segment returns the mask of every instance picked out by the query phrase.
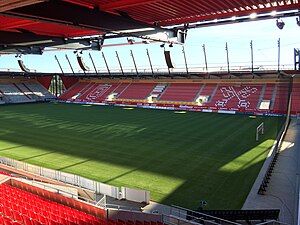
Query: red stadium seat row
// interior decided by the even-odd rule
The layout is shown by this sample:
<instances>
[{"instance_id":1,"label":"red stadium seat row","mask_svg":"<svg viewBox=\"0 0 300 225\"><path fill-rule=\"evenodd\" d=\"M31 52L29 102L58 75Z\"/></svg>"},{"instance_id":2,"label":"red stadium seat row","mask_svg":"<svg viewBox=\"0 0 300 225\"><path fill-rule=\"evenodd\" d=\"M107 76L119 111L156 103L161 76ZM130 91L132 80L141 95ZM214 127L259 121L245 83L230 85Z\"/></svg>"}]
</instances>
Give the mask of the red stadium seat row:
<instances>
[{"instance_id":1,"label":"red stadium seat row","mask_svg":"<svg viewBox=\"0 0 300 225\"><path fill-rule=\"evenodd\" d=\"M1 175L12 176L12 175L3 171L0 171L0 173Z\"/></svg>"},{"instance_id":2,"label":"red stadium seat row","mask_svg":"<svg viewBox=\"0 0 300 225\"><path fill-rule=\"evenodd\" d=\"M259 111L259 105L262 100L267 100L271 101L269 110L278 111L285 110L287 103L287 98L288 86L285 84L274 84L276 83L260 84L212 83L172 83L168 84L150 83L111 83L79 82L58 99L63 100L86 102L92 102L96 103L105 101L110 94L115 93L117 97L116 101L119 99L123 101L127 99L136 101L145 99L152 94L157 94L158 96L157 100L162 102L185 102L196 103L197 98L200 96L208 96L210 101L202 103L204 108L213 110L220 109L227 110L256 112ZM300 84L295 82L293 86L292 103L292 113L300 113ZM165 87L158 93L155 88L159 85Z\"/></svg>"},{"instance_id":3,"label":"red stadium seat row","mask_svg":"<svg viewBox=\"0 0 300 225\"><path fill-rule=\"evenodd\" d=\"M118 97L118 98L123 99L146 99L150 94L155 87L157 85L154 83L131 83Z\"/></svg>"},{"instance_id":4,"label":"red stadium seat row","mask_svg":"<svg viewBox=\"0 0 300 225\"><path fill-rule=\"evenodd\" d=\"M11 186L3 183L0 187L0 212L2 215L2 220L8 221L9 218L14 223L4 222L0 224L17 224L34 225L38 224L55 225L104 225L106 221L103 221L93 216L69 207L56 203L33 194Z\"/></svg>"},{"instance_id":5,"label":"red stadium seat row","mask_svg":"<svg viewBox=\"0 0 300 225\"><path fill-rule=\"evenodd\" d=\"M175 84L170 84L162 94L159 100L164 101L188 101L193 102L197 96L202 86L202 84L188 84L182 83L184 84L177 83L173 83Z\"/></svg>"},{"instance_id":6,"label":"red stadium seat row","mask_svg":"<svg viewBox=\"0 0 300 225\"><path fill-rule=\"evenodd\" d=\"M257 107L262 87L261 85L253 85L237 86L239 87L232 85L229 84L225 85L219 85L215 93L210 102L205 105L208 106L213 106L217 107L221 109L233 110L255 110Z\"/></svg>"},{"instance_id":7,"label":"red stadium seat row","mask_svg":"<svg viewBox=\"0 0 300 225\"><path fill-rule=\"evenodd\" d=\"M167 225L159 221L138 221L140 220L133 221L129 220L125 221L120 219L116 221L112 220L105 221L75 209L53 202L41 197L6 184L0 184L0 224L3 225Z\"/></svg>"}]
</instances>

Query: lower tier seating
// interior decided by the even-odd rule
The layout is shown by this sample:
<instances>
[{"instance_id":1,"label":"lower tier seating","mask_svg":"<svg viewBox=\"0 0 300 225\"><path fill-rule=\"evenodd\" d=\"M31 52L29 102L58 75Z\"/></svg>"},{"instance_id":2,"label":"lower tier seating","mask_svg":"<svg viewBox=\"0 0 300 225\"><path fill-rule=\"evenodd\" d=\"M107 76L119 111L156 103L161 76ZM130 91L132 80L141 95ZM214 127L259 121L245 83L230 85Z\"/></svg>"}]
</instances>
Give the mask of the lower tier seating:
<instances>
[{"instance_id":1,"label":"lower tier seating","mask_svg":"<svg viewBox=\"0 0 300 225\"><path fill-rule=\"evenodd\" d=\"M164 101L188 101L193 102L197 96L202 86L202 84L188 84L182 83L184 84L178 83L173 83L175 84L170 84L162 94L159 100Z\"/></svg>"},{"instance_id":2,"label":"lower tier seating","mask_svg":"<svg viewBox=\"0 0 300 225\"><path fill-rule=\"evenodd\" d=\"M125 99L143 99L147 98L155 87L157 85L154 83L132 83L120 94L118 98Z\"/></svg>"},{"instance_id":3,"label":"lower tier seating","mask_svg":"<svg viewBox=\"0 0 300 225\"><path fill-rule=\"evenodd\" d=\"M46 199L39 196L22 190L11 186L6 184L1 184L0 187L0 224L10 225L11 224L38 225L42 224L53 225L104 225L105 222L96 217L77 210L52 201Z\"/></svg>"},{"instance_id":4,"label":"lower tier seating","mask_svg":"<svg viewBox=\"0 0 300 225\"><path fill-rule=\"evenodd\" d=\"M66 93L59 97L59 100L66 100L78 102L91 102L95 103L102 102L132 102L136 104L139 102L145 103L162 104L193 105L203 109L214 110L225 110L249 112L265 112L284 113L287 107L287 100L288 88L287 84L275 83L260 84L239 82L239 83L222 82L182 83L178 82L170 83L164 83L158 94L156 89L162 83L152 82L144 83L134 82L130 83L126 82L96 83L98 82L78 82L69 89ZM300 98L299 83L295 83L292 98L292 114L300 113ZM267 102L268 107L260 107L261 104ZM156 96L153 98L150 96Z\"/></svg>"},{"instance_id":5,"label":"lower tier seating","mask_svg":"<svg viewBox=\"0 0 300 225\"><path fill-rule=\"evenodd\" d=\"M0 82L0 93L1 97L0 101L7 103L19 103L28 102L43 101L50 98L54 98L54 96L45 88L37 82L16 82L12 83L4 82Z\"/></svg>"},{"instance_id":6,"label":"lower tier seating","mask_svg":"<svg viewBox=\"0 0 300 225\"><path fill-rule=\"evenodd\" d=\"M227 84L229 85L219 85L211 101L210 106L214 106L221 109L234 110L256 110L260 95L261 89L262 89L262 85L248 85L238 86Z\"/></svg>"}]
</instances>

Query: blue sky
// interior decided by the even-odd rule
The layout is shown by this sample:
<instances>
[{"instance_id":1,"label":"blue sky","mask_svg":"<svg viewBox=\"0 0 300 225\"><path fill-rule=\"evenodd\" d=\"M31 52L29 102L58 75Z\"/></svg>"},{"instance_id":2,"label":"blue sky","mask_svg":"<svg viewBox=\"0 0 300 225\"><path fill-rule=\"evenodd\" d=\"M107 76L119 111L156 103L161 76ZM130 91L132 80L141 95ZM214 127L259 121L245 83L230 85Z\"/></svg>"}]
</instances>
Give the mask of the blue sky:
<instances>
[{"instance_id":1,"label":"blue sky","mask_svg":"<svg viewBox=\"0 0 300 225\"><path fill-rule=\"evenodd\" d=\"M297 26L295 17L290 18L284 18L285 26L282 31L277 28L275 19L260 21L247 22L235 24L193 29L189 30L185 46L185 50L188 64L191 69L193 67L203 71L205 66L202 45L205 44L207 56L208 66L211 70L214 69L226 68L226 58L225 43L228 43L230 65L233 69L236 66L247 67L251 66L250 55L250 41L253 40L254 54L254 67L269 65L276 68L277 62L277 42L280 37L281 41L281 65L285 67L292 67L294 62L293 53L293 48L300 48L300 27ZM164 58L163 49L159 47L160 43L121 46L117 47L104 47L103 50L109 65L112 71L119 70L119 65L117 60L115 51L117 50L125 71L133 71L134 67L130 52L131 49L134 54L137 66L140 71L146 70L151 71L146 53L148 47L155 71L161 71L167 69ZM65 57L67 53L76 73L80 70L75 56L72 51L56 51L54 52L45 52L42 56L28 55L22 57L25 64L29 69L44 72L60 72L59 67L53 56L57 55L65 72L72 72ZM90 67L93 73L93 67L88 55L91 52L98 70L103 72L106 71L105 64L99 51L85 51L82 55L86 64ZM182 46L176 44L173 48L169 48L166 44L166 50L170 50L172 58L177 70L184 69L184 57L182 51ZM0 57L0 67L2 71L8 69L19 71L18 65L14 55ZM109 40L105 44L115 43L115 40ZM122 42L126 42L125 38Z\"/></svg>"}]
</instances>

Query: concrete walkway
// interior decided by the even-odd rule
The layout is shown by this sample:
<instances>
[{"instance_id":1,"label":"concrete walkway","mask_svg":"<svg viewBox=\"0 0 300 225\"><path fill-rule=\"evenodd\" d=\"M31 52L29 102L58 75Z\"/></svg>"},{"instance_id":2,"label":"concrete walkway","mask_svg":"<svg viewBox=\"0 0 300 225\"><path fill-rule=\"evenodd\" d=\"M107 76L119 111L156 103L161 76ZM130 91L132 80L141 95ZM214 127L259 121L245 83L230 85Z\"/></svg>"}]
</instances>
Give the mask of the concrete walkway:
<instances>
[{"instance_id":1,"label":"concrete walkway","mask_svg":"<svg viewBox=\"0 0 300 225\"><path fill-rule=\"evenodd\" d=\"M300 179L299 175L300 169L300 125L297 125L296 119L292 119L282 145L279 156L272 174L269 185L264 195L257 194L258 188L252 188L251 192L246 200L242 209L280 209L280 221L292 225L297 225L298 215L299 183L298 179ZM172 210L170 206L165 205L153 202L150 202L150 204L141 209L144 212L149 213L170 214Z\"/></svg>"},{"instance_id":2,"label":"concrete walkway","mask_svg":"<svg viewBox=\"0 0 300 225\"><path fill-rule=\"evenodd\" d=\"M242 209L281 209L279 221L293 225L298 224L298 213L299 191L299 180L300 146L300 125L298 124L296 119L292 119L283 143L274 169L268 186L264 195L260 195L256 193L257 189L253 187Z\"/></svg>"},{"instance_id":3,"label":"concrete walkway","mask_svg":"<svg viewBox=\"0 0 300 225\"><path fill-rule=\"evenodd\" d=\"M151 201L150 200L150 204L149 204L143 208L142 209L143 212L148 213L155 213L169 215L171 214L172 207L167 205L165 205Z\"/></svg>"}]
</instances>

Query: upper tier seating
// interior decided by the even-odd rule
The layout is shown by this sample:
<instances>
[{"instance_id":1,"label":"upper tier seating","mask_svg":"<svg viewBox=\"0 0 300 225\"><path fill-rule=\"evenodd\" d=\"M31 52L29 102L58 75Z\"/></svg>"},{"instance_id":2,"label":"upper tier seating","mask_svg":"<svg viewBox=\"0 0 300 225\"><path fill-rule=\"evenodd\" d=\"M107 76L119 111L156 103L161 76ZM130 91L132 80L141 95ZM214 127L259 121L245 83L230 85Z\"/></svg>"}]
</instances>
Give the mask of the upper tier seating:
<instances>
[{"instance_id":1,"label":"upper tier seating","mask_svg":"<svg viewBox=\"0 0 300 225\"><path fill-rule=\"evenodd\" d=\"M39 196L22 190L11 186L6 184L1 184L0 187L0 224L10 225L11 224L40 225L40 224L55 225L104 225L105 222L96 217L66 206L48 200Z\"/></svg>"},{"instance_id":2,"label":"upper tier seating","mask_svg":"<svg viewBox=\"0 0 300 225\"><path fill-rule=\"evenodd\" d=\"M161 96L159 99L159 100L164 101L180 101L193 102L197 96L202 86L203 85L198 83L196 84L195 84L175 83L173 83L169 85L161 95Z\"/></svg>"}]
</instances>

